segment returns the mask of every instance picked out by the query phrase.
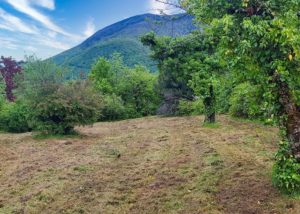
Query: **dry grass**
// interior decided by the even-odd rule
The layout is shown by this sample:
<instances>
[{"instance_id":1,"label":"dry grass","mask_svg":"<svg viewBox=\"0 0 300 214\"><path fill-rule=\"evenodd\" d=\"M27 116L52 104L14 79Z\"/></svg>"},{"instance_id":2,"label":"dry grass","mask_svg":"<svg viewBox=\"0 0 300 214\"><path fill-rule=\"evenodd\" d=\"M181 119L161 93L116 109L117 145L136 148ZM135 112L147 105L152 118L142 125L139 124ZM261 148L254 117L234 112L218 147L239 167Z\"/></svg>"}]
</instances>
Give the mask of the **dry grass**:
<instances>
[{"instance_id":1,"label":"dry grass","mask_svg":"<svg viewBox=\"0 0 300 214\"><path fill-rule=\"evenodd\" d=\"M77 129L85 136L80 138L39 140L31 138L31 134L12 135L0 134L0 213L130 213L134 214L153 213L184 213L188 214L205 213L252 214L261 213L300 213L300 202L282 196L272 187L270 175L273 154L276 149L277 135L277 129L263 126L248 122L237 121L221 115L219 127L205 127L201 125L202 117L161 118L154 117L110 123L99 123L92 127L87 127Z\"/></svg>"}]
</instances>

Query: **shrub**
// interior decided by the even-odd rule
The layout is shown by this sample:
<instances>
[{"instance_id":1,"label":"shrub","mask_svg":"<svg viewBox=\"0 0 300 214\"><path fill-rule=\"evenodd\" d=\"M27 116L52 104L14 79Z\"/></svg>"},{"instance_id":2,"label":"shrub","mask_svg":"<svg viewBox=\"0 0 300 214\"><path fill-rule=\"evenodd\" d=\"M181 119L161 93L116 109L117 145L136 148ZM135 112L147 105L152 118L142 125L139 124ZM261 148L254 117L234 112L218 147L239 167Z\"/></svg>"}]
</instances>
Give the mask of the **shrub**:
<instances>
[{"instance_id":1,"label":"shrub","mask_svg":"<svg viewBox=\"0 0 300 214\"><path fill-rule=\"evenodd\" d=\"M215 86L216 94L216 108L217 112L222 114L230 112L229 111L230 105L229 101L232 93L233 87L232 89L233 82L233 78L229 76L226 75L223 79L222 77Z\"/></svg>"},{"instance_id":2,"label":"shrub","mask_svg":"<svg viewBox=\"0 0 300 214\"><path fill-rule=\"evenodd\" d=\"M141 66L136 66L132 68L127 67L124 63L121 56L119 54L115 54L112 60L109 61L103 58L99 59L92 68L89 77L96 89L105 96L104 101L103 116L99 119L104 120L115 120L129 118L133 118L155 114L160 100L156 89L157 87L157 75L151 73L145 68Z\"/></svg>"},{"instance_id":3,"label":"shrub","mask_svg":"<svg viewBox=\"0 0 300 214\"><path fill-rule=\"evenodd\" d=\"M200 115L204 113L204 105L202 100L200 99L198 99L194 101L184 100L180 100L179 102L178 109L176 114L180 116Z\"/></svg>"},{"instance_id":4,"label":"shrub","mask_svg":"<svg viewBox=\"0 0 300 214\"><path fill-rule=\"evenodd\" d=\"M246 82L239 85L235 87L230 98L230 108L229 110L231 115L238 117L248 118L252 119L257 118L263 116L262 100L260 91L254 86L249 83Z\"/></svg>"},{"instance_id":5,"label":"shrub","mask_svg":"<svg viewBox=\"0 0 300 214\"><path fill-rule=\"evenodd\" d=\"M26 104L19 102L15 103L7 103L3 104L0 113L0 129L7 132L17 133L21 133L31 131L30 124L29 126L30 115L30 111L29 107Z\"/></svg>"},{"instance_id":6,"label":"shrub","mask_svg":"<svg viewBox=\"0 0 300 214\"><path fill-rule=\"evenodd\" d=\"M149 73L149 71L145 68L141 66L137 66L131 69L127 68L124 72L124 75L120 79L120 83L118 87L118 93L122 98L125 104L128 119L129 118L133 118L151 115L155 114L159 104L160 100L157 92L155 89L157 82L157 76L153 74Z\"/></svg>"},{"instance_id":7,"label":"shrub","mask_svg":"<svg viewBox=\"0 0 300 214\"><path fill-rule=\"evenodd\" d=\"M80 125L87 125L96 122L99 117L102 100L102 98L97 94L88 86L86 82L79 82L72 83L68 85L62 85L58 88L56 92L47 96L40 98L40 101L36 103L33 103L33 109L35 109L33 113L33 118L34 126L38 130L45 132L48 134L68 134L74 131L74 127Z\"/></svg>"},{"instance_id":8,"label":"shrub","mask_svg":"<svg viewBox=\"0 0 300 214\"><path fill-rule=\"evenodd\" d=\"M291 155L290 146L288 142L281 142L280 147L280 148L276 154L276 160L275 164L273 168L273 184L285 193L293 195L298 194L299 194L300 188L300 173L299 175L300 167L300 163Z\"/></svg>"},{"instance_id":9,"label":"shrub","mask_svg":"<svg viewBox=\"0 0 300 214\"><path fill-rule=\"evenodd\" d=\"M123 119L126 117L125 114L125 107L124 107L122 99L114 94L110 95L105 95L103 98L103 104L101 110L100 122L101 121L111 121Z\"/></svg>"}]
</instances>

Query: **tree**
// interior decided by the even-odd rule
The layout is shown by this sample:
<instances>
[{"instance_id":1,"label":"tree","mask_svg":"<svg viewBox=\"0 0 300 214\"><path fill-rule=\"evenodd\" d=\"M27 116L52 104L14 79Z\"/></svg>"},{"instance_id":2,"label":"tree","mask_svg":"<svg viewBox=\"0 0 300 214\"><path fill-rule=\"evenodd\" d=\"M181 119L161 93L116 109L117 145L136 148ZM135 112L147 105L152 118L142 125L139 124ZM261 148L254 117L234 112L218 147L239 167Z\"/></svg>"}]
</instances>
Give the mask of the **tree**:
<instances>
[{"instance_id":1,"label":"tree","mask_svg":"<svg viewBox=\"0 0 300 214\"><path fill-rule=\"evenodd\" d=\"M202 98L205 106L205 122L210 123L215 123L216 105L215 81L223 72L222 61L214 51L214 42L205 34L201 32L197 32L187 36L179 38L158 38L152 32L142 38L142 42L146 45L150 46L153 52L152 57L158 61L160 73L159 76L160 83L163 93L173 89L175 95L179 98L184 98L188 100L194 99L194 95Z\"/></svg>"},{"instance_id":2,"label":"tree","mask_svg":"<svg viewBox=\"0 0 300 214\"><path fill-rule=\"evenodd\" d=\"M15 96L13 94L13 89L17 88L14 80L15 75L21 72L22 70L22 69L15 60L14 60L10 57L5 57L1 56L0 63L0 71L6 86L5 87L6 96L7 100L12 102L13 101L15 100Z\"/></svg>"},{"instance_id":3,"label":"tree","mask_svg":"<svg viewBox=\"0 0 300 214\"><path fill-rule=\"evenodd\" d=\"M299 19L300 1L270 0L238 0L234 1L220 0L211 1L209 0L182 0L181 5L194 15L200 22L208 24L205 31L214 36L218 41L218 49L226 60L229 68L239 77L243 76L244 79L256 84L260 84L265 90L264 96L277 119L281 129L283 137L283 141L288 142L288 146L282 146L286 150L280 149L280 152L285 151L284 155L278 155L278 157L275 171L281 175L277 176L280 186L286 186L286 190L290 192L295 189L300 190L300 176L298 171L300 160L300 105L299 101L300 69L300 24ZM286 172L288 163L293 163L288 166L292 168L291 172Z\"/></svg>"},{"instance_id":4,"label":"tree","mask_svg":"<svg viewBox=\"0 0 300 214\"><path fill-rule=\"evenodd\" d=\"M120 83L118 89L118 93L125 103L125 107L134 111L133 116L139 117L142 116L146 116L154 114L156 112L158 104L160 101L160 99L156 92L155 88L157 84L157 76L150 73L145 67L141 66L137 66L133 68L126 69L124 75L120 79Z\"/></svg>"},{"instance_id":5,"label":"tree","mask_svg":"<svg viewBox=\"0 0 300 214\"><path fill-rule=\"evenodd\" d=\"M104 115L101 116L102 119L111 120L128 118L132 118L150 115L155 113L159 100L155 88L157 79L156 75L152 74L145 68L141 66L136 66L133 68L128 67L124 64L122 56L119 54L114 54L112 58L108 60L102 57L98 59L98 60L93 67L89 75L89 78L97 90L104 95L104 107L103 111Z\"/></svg>"},{"instance_id":6,"label":"tree","mask_svg":"<svg viewBox=\"0 0 300 214\"><path fill-rule=\"evenodd\" d=\"M23 72L15 77L16 81L18 85L16 92L19 98L27 102L38 102L46 96L54 93L60 85L66 82L66 78L67 74L66 70L47 60L43 61L32 56L28 56L26 60L26 64L24 65Z\"/></svg>"},{"instance_id":7,"label":"tree","mask_svg":"<svg viewBox=\"0 0 300 214\"><path fill-rule=\"evenodd\" d=\"M177 40L181 39L180 38L162 37L157 37L153 32L143 36L141 40L144 45L150 47L152 52L151 58L157 61L158 65L159 72L158 83L159 90L163 98L163 102L161 105L158 113L165 115L175 115L178 108L179 100L182 99L193 100L194 94L192 90L188 85L188 82L191 78L190 74L185 73L186 70L183 70L179 67L182 63L179 57L175 57L178 52L172 50L172 46L176 46ZM178 46L178 50L181 46ZM180 40L185 41L183 39Z\"/></svg>"}]
</instances>

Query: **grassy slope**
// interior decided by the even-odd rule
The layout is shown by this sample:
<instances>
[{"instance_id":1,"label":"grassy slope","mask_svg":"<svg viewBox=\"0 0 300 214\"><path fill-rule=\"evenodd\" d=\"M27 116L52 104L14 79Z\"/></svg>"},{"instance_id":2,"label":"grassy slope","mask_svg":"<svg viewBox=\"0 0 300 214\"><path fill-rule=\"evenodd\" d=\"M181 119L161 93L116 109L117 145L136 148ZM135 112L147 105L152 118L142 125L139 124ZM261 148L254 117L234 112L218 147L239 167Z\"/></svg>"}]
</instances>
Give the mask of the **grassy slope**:
<instances>
[{"instance_id":1,"label":"grassy slope","mask_svg":"<svg viewBox=\"0 0 300 214\"><path fill-rule=\"evenodd\" d=\"M220 127L201 127L201 117L163 118L154 117L110 123L100 123L92 127L87 127L79 129L85 136L80 139L61 139L33 140L30 134L14 135L0 134L0 213L79 213L226 213L230 214L239 213L300 213L300 203L280 195L271 185L270 175L272 163L272 154L276 149L277 129L246 122L236 121L225 116L220 116Z\"/></svg>"}]
</instances>

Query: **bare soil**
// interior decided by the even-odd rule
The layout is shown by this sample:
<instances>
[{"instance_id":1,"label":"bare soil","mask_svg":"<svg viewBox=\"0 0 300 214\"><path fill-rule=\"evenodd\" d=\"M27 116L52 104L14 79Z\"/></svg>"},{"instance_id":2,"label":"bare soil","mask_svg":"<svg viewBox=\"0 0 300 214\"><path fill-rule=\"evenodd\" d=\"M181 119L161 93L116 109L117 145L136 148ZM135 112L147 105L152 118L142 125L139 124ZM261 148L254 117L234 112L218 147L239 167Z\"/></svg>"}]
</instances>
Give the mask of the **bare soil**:
<instances>
[{"instance_id":1,"label":"bare soil","mask_svg":"<svg viewBox=\"0 0 300 214\"><path fill-rule=\"evenodd\" d=\"M99 123L89 127L77 128L82 135L77 138L51 139L42 140L34 139L31 133L23 134L0 134L0 213L68 213L155 214L160 213L203 214L271 214L300 213L300 202L282 195L272 186L271 177L273 155L277 148L278 137L278 130L273 127L268 127L255 123L240 121L224 116L219 116L219 126L207 127L202 126L203 117L188 117L166 118L152 117L118 122L104 123Z\"/></svg>"}]
</instances>

